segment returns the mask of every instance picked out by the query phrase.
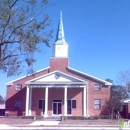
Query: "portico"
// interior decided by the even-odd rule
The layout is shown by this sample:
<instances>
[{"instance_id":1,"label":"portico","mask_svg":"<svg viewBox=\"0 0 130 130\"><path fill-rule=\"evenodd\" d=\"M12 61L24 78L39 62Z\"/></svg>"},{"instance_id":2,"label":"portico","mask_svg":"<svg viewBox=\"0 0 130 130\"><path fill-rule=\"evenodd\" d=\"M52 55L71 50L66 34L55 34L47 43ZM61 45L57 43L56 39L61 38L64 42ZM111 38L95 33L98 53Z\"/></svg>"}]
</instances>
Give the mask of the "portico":
<instances>
[{"instance_id":1,"label":"portico","mask_svg":"<svg viewBox=\"0 0 130 130\"><path fill-rule=\"evenodd\" d=\"M43 99L45 102L44 111L43 115L46 116L48 116L48 104L52 104L50 110L51 108L52 114L52 115L56 114L57 115L62 115L66 116L69 115L73 115L71 110L70 107L71 109L73 104L75 106L74 110L78 110L78 106L79 104L81 108L82 107L81 112L83 116L86 116L87 106L87 82L84 81L75 77L65 74L64 73L59 71L56 71L48 74L26 82L27 85L26 90L26 116L31 116L32 114L32 97L36 95L34 95L32 94L32 90L38 88L36 89L41 89L42 87L45 91L43 93ZM58 98L58 96L52 96L52 90L54 90L59 92L57 92L60 96L60 98ZM82 101L80 105L79 102L76 97L77 95L82 97L83 99L83 103ZM79 90L79 92L75 94L71 94L71 92L75 93L75 90ZM74 101L72 100L70 95L74 95ZM54 95L54 91L53 91L53 95ZM62 92L63 89L63 94ZM63 99L62 97L63 95ZM62 107L63 105L63 109Z\"/></svg>"}]
</instances>

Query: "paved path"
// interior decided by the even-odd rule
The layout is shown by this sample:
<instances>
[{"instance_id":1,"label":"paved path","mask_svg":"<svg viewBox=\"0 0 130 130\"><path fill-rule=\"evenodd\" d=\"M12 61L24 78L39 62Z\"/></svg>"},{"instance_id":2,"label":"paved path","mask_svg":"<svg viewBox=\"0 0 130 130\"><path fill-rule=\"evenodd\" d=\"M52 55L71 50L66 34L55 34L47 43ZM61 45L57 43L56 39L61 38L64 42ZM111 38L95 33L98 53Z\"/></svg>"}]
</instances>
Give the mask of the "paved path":
<instances>
[{"instance_id":1,"label":"paved path","mask_svg":"<svg viewBox=\"0 0 130 130\"><path fill-rule=\"evenodd\" d=\"M32 119L28 119L14 118L8 118L4 117L6 118L0 118L0 129L49 129L47 130L55 129L59 130L60 129L65 129L63 130L72 129L76 130L80 129L95 130L116 130L120 129L118 127L118 120L101 119L97 120L73 120L57 121L53 121L45 120L47 121L41 120L36 120L36 121ZM128 128L129 130L130 130L130 128Z\"/></svg>"},{"instance_id":2,"label":"paved path","mask_svg":"<svg viewBox=\"0 0 130 130\"><path fill-rule=\"evenodd\" d=\"M54 126L58 125L60 121L35 121L32 123L28 125L31 126L44 126L42 125L47 126Z\"/></svg>"},{"instance_id":3,"label":"paved path","mask_svg":"<svg viewBox=\"0 0 130 130\"><path fill-rule=\"evenodd\" d=\"M13 129L21 129L21 128L13 126L6 125L4 124L0 124L0 129L3 129L1 130L6 129L10 129L8 130Z\"/></svg>"},{"instance_id":4,"label":"paved path","mask_svg":"<svg viewBox=\"0 0 130 130\"><path fill-rule=\"evenodd\" d=\"M10 129L8 130L22 129L22 130L25 129L29 129L33 130L32 129L37 130L41 129L39 130L45 130L43 129L48 130L119 130L121 129L118 129L120 128L106 127L14 127L6 125L1 125L0 123L0 129ZM121 130L129 130L130 130L130 128L124 128L122 129Z\"/></svg>"}]
</instances>

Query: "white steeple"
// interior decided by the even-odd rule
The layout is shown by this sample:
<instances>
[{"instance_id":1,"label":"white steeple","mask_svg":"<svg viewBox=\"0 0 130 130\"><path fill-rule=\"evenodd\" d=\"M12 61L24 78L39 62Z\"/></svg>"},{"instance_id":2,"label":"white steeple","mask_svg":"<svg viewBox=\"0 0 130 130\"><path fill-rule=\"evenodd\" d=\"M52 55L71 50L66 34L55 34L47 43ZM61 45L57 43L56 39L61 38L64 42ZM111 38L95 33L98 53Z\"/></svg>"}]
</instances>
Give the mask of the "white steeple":
<instances>
[{"instance_id":1,"label":"white steeple","mask_svg":"<svg viewBox=\"0 0 130 130\"><path fill-rule=\"evenodd\" d=\"M62 12L60 12L60 18L58 27L57 32L55 43L53 45L53 57L68 57L68 45L65 40L64 30L63 25L62 16Z\"/></svg>"}]
</instances>

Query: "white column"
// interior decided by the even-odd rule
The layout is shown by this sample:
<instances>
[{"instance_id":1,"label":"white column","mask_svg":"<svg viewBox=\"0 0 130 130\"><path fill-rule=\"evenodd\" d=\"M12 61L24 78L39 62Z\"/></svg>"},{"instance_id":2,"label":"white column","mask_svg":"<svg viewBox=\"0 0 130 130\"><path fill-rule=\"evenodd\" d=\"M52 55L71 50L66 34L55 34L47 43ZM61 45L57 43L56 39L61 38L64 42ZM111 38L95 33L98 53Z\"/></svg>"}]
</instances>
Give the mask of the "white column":
<instances>
[{"instance_id":1,"label":"white column","mask_svg":"<svg viewBox=\"0 0 130 130\"><path fill-rule=\"evenodd\" d=\"M31 117L31 113L32 101L32 88L29 88L29 114Z\"/></svg>"},{"instance_id":2,"label":"white column","mask_svg":"<svg viewBox=\"0 0 130 130\"><path fill-rule=\"evenodd\" d=\"M45 90L45 110L44 115L45 117L48 116L48 87L46 87Z\"/></svg>"},{"instance_id":3,"label":"white column","mask_svg":"<svg viewBox=\"0 0 130 130\"><path fill-rule=\"evenodd\" d=\"M83 102L84 100L83 104L84 102L83 106L84 116L86 116L86 110L87 112L86 107L86 85L83 89Z\"/></svg>"},{"instance_id":4,"label":"white column","mask_svg":"<svg viewBox=\"0 0 130 130\"><path fill-rule=\"evenodd\" d=\"M30 115L29 114L29 87L27 85L26 90L26 116Z\"/></svg>"},{"instance_id":5,"label":"white column","mask_svg":"<svg viewBox=\"0 0 130 130\"><path fill-rule=\"evenodd\" d=\"M67 116L67 87L65 87L64 90L64 116Z\"/></svg>"},{"instance_id":6,"label":"white column","mask_svg":"<svg viewBox=\"0 0 130 130\"><path fill-rule=\"evenodd\" d=\"M87 117L89 116L88 103L89 103L88 100L89 102L88 95L88 82L87 85Z\"/></svg>"}]
</instances>

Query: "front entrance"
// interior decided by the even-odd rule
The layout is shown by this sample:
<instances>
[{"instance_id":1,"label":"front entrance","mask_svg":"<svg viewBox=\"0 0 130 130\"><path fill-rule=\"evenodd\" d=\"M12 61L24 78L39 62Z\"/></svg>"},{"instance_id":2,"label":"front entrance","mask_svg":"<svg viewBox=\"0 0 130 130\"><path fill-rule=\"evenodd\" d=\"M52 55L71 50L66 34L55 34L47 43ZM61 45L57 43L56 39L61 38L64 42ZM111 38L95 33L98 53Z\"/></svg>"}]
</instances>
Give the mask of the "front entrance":
<instances>
[{"instance_id":1,"label":"front entrance","mask_svg":"<svg viewBox=\"0 0 130 130\"><path fill-rule=\"evenodd\" d=\"M53 100L53 113L54 115L58 115L62 114L62 100Z\"/></svg>"}]
</instances>

